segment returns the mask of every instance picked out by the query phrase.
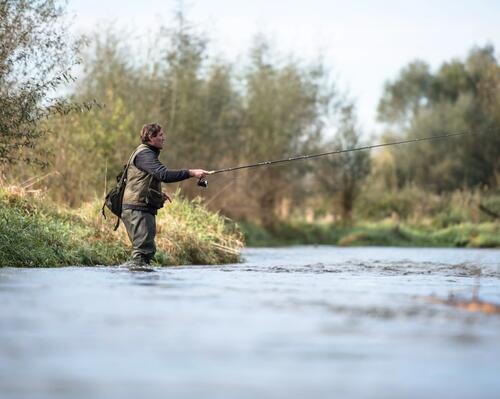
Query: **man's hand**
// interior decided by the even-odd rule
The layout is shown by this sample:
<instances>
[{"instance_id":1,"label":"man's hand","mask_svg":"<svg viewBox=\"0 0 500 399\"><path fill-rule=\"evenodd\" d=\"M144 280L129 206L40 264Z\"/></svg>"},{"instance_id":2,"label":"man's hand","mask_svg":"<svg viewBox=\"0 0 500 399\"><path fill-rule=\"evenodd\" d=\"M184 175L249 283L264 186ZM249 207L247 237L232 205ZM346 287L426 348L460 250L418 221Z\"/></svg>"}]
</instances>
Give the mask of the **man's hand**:
<instances>
[{"instance_id":1,"label":"man's hand","mask_svg":"<svg viewBox=\"0 0 500 399\"><path fill-rule=\"evenodd\" d=\"M167 201L172 202L172 201L171 197L167 194L168 193L162 192L164 202L165 201Z\"/></svg>"},{"instance_id":2,"label":"man's hand","mask_svg":"<svg viewBox=\"0 0 500 399\"><path fill-rule=\"evenodd\" d=\"M208 171L201 169L191 169L190 168L189 173L191 177L200 178L204 177L213 173L213 171Z\"/></svg>"}]
</instances>

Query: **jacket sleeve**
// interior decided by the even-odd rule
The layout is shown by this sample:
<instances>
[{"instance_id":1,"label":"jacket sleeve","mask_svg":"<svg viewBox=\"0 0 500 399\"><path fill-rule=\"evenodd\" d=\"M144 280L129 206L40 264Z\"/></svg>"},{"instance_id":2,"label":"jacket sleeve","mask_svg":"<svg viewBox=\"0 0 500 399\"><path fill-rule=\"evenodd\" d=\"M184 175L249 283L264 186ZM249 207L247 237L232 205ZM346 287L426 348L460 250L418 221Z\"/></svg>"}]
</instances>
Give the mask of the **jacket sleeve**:
<instances>
[{"instance_id":1,"label":"jacket sleeve","mask_svg":"<svg viewBox=\"0 0 500 399\"><path fill-rule=\"evenodd\" d=\"M191 178L188 169L174 170L168 170L167 167L160 162L156 153L149 148L138 153L134 159L134 163L136 167L152 175L157 179L163 182L168 183L176 182Z\"/></svg>"}]
</instances>

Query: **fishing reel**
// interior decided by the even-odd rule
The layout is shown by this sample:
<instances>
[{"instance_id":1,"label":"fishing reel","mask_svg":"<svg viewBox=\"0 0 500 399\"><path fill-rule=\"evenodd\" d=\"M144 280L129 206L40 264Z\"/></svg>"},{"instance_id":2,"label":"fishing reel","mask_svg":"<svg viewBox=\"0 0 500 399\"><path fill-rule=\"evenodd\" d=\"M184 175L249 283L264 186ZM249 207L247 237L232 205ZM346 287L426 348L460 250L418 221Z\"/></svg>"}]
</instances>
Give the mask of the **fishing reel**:
<instances>
[{"instance_id":1,"label":"fishing reel","mask_svg":"<svg viewBox=\"0 0 500 399\"><path fill-rule=\"evenodd\" d=\"M203 188L207 188L208 186L208 181L204 178L203 177L198 180L197 185Z\"/></svg>"}]
</instances>

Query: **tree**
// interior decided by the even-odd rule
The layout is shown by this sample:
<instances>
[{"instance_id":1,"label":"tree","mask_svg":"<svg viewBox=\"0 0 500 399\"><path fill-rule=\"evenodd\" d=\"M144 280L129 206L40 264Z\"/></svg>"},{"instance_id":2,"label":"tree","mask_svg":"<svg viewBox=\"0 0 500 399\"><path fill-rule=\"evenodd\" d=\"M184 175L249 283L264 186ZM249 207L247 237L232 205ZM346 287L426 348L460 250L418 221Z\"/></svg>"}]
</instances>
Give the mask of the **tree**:
<instances>
[{"instance_id":1,"label":"tree","mask_svg":"<svg viewBox=\"0 0 500 399\"><path fill-rule=\"evenodd\" d=\"M0 163L11 164L21 160L32 162L45 163L43 159L34 156L33 152L21 150L33 148L39 138L47 132L41 123L49 115L55 113L66 113L75 108L79 109L81 105L72 104L60 99L49 97L59 88L72 80L71 69L78 61L77 56L82 43L80 39L72 39L65 28L63 7L53 0L0 0Z\"/></svg>"},{"instance_id":2,"label":"tree","mask_svg":"<svg viewBox=\"0 0 500 399\"><path fill-rule=\"evenodd\" d=\"M202 34L197 34L185 17L182 7L176 12L174 28L163 30L167 44L164 57L161 63L161 68L164 72L161 78L161 113L165 116L167 123L167 131L179 138L176 142L175 154L171 154L175 162L179 160L188 161L195 159L203 152L201 144L207 117L207 111L204 100L205 82L203 74L206 58L207 39Z\"/></svg>"},{"instance_id":3,"label":"tree","mask_svg":"<svg viewBox=\"0 0 500 399\"><path fill-rule=\"evenodd\" d=\"M379 102L378 109L378 119L383 122L395 123L406 126L418 115L423 106L427 104L428 100L431 95L432 79L428 64L419 60L412 62L406 67L402 69L397 79L393 82L386 82L383 95Z\"/></svg>"},{"instance_id":4,"label":"tree","mask_svg":"<svg viewBox=\"0 0 500 399\"><path fill-rule=\"evenodd\" d=\"M464 61L457 59L443 63L435 73L430 73L423 63L413 63L403 69L396 81L387 84L379 104L379 119L384 121L401 136L412 138L455 132L467 132L464 136L443 140L421 143L417 145L396 147L392 150L397 161L396 170L400 186L413 183L438 192L449 191L466 187L499 187L500 167L500 68L492 46L472 49Z\"/></svg>"},{"instance_id":5,"label":"tree","mask_svg":"<svg viewBox=\"0 0 500 399\"><path fill-rule=\"evenodd\" d=\"M50 135L47 145L56 149L51 165L59 174L52 178L52 183L58 188L50 193L56 200L72 206L76 206L103 194L115 183L115 177L126 162L131 151L137 144L138 136L134 128L135 114L125 106L124 100L109 89L105 97L101 99L107 106L100 108L95 108L88 112L81 114L76 114L52 119L52 127L55 133Z\"/></svg>"},{"instance_id":6,"label":"tree","mask_svg":"<svg viewBox=\"0 0 500 399\"><path fill-rule=\"evenodd\" d=\"M245 112L243 132L244 141L243 154L248 161L259 161L286 157L308 152L319 144L325 127L325 119L331 108L336 95L335 87L328 81L328 74L321 61L309 66L302 66L299 62L289 59L280 65L267 42L259 37L251 51L251 61L245 76ZM293 163L283 167L271 167L262 172L248 194L258 204L261 222L271 228L277 221L279 208L283 200L291 195L290 189L299 190L301 185L296 183L305 176L306 163Z\"/></svg>"},{"instance_id":7,"label":"tree","mask_svg":"<svg viewBox=\"0 0 500 399\"><path fill-rule=\"evenodd\" d=\"M333 194L332 208L336 209L337 196L340 204L342 219L345 223L351 222L352 212L356 198L359 194L362 181L370 173L370 154L366 151L354 151L332 156L323 159L321 165L317 171L318 179L324 191L331 196ZM362 146L361 139L362 132L358 126L355 111L355 106L351 103L347 102L340 108L339 119L339 126L338 131L331 142L326 146L333 151L355 148Z\"/></svg>"}]
</instances>

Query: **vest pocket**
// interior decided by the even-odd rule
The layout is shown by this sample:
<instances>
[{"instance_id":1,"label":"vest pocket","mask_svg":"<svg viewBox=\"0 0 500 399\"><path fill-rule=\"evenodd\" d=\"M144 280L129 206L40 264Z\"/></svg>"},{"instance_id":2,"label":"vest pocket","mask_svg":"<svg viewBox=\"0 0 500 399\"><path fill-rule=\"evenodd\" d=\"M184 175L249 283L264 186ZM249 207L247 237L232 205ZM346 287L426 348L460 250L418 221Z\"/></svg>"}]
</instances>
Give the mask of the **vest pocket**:
<instances>
[{"instance_id":1,"label":"vest pocket","mask_svg":"<svg viewBox=\"0 0 500 399\"><path fill-rule=\"evenodd\" d=\"M165 202L163 195L161 192L149 187L148 190L146 198L146 202L147 206L152 207L158 209L163 207Z\"/></svg>"}]
</instances>

